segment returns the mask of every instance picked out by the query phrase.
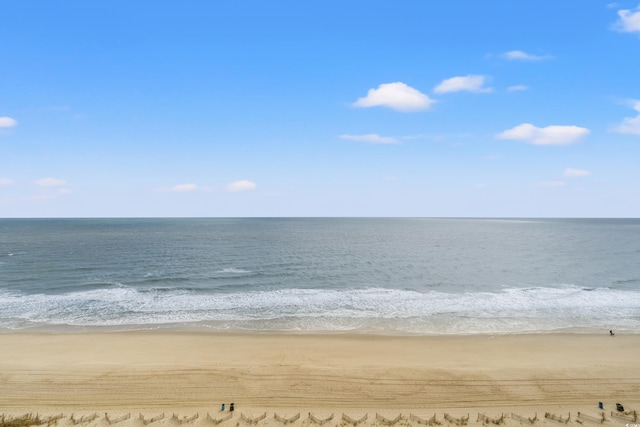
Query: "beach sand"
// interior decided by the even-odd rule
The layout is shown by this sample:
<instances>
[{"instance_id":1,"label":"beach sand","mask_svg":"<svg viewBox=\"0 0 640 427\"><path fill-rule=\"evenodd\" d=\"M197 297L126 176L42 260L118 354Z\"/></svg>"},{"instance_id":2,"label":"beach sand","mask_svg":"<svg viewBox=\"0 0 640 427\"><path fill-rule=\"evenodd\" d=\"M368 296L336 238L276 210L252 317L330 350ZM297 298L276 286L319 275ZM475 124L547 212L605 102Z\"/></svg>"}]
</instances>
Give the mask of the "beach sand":
<instances>
[{"instance_id":1,"label":"beach sand","mask_svg":"<svg viewBox=\"0 0 640 427\"><path fill-rule=\"evenodd\" d=\"M227 415L230 402L236 403L233 419L218 424L223 427L252 425L240 416L251 418L267 413L258 426L285 426L274 414L287 419L301 413L289 426L317 425L308 420L309 413L320 419L335 415L325 426L350 425L341 419L343 413L354 419L369 415L361 425L385 425L384 419L376 420L376 412L390 421L402 413L402 418L396 425L422 425L409 414L425 418L433 416L445 426L444 413L457 417L469 415L469 424L482 425L478 412L493 418L513 412L529 418L538 415L537 425L562 425L557 421L543 418L546 411L565 418L571 413L570 424L597 424L587 417L577 418L577 411L599 417L598 402L604 402L608 425L627 425L634 421L610 416L618 401L629 410L640 410L640 335L535 334L486 336L401 336L217 333L151 331L147 332L83 333L0 333L0 412L14 416L29 412L45 415L65 414L57 425L74 425L70 418L97 413L100 417L77 425L103 427L109 425L105 413L112 419L131 413L131 418L115 424L120 427L144 426L139 414L147 419L163 413L165 417L149 426L180 425L173 412L181 417L200 416L184 425L214 426L206 414L217 420ZM506 425L519 425L523 422L507 417ZM219 404L226 403L227 410L221 413Z\"/></svg>"}]
</instances>

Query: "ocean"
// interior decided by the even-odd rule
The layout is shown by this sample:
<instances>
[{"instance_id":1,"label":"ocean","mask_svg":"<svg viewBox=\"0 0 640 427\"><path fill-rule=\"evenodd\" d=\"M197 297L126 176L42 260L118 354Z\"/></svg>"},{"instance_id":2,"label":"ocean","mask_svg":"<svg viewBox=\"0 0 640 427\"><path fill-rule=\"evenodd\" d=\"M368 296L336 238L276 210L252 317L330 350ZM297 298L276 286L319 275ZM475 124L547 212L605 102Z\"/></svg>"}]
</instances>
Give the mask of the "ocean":
<instances>
[{"instance_id":1,"label":"ocean","mask_svg":"<svg viewBox=\"0 0 640 427\"><path fill-rule=\"evenodd\" d=\"M165 329L178 330L314 333L432 334L495 334L568 332L577 333L640 332L640 219L472 219L386 218L223 218L217 219L0 219L0 332L27 331L61 331L68 332Z\"/></svg>"}]
</instances>

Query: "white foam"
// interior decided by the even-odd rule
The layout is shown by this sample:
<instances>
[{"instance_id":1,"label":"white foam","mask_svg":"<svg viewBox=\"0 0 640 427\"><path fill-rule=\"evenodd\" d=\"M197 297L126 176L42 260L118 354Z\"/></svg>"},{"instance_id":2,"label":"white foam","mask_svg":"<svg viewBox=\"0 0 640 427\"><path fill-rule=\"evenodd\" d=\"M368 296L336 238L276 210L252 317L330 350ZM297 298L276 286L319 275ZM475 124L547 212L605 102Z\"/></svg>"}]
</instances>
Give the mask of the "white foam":
<instances>
[{"instance_id":1,"label":"white foam","mask_svg":"<svg viewBox=\"0 0 640 427\"><path fill-rule=\"evenodd\" d=\"M244 274L253 273L250 271L241 269L233 268L224 268L224 269L216 271L216 273L223 273L240 274Z\"/></svg>"},{"instance_id":2,"label":"white foam","mask_svg":"<svg viewBox=\"0 0 640 427\"><path fill-rule=\"evenodd\" d=\"M133 326L169 324L200 323L209 327L269 330L298 330L337 331L348 330L399 331L415 333L501 333L576 329L580 330L623 329L640 333L640 292L605 289L585 290L575 286L556 288L507 288L500 292L450 293L434 291L423 293L413 291L376 288L343 291L335 290L298 289L224 293L208 293L186 290L141 291L122 285L100 289L56 295L24 295L0 292L0 324L10 328L19 325Z\"/></svg>"}]
</instances>

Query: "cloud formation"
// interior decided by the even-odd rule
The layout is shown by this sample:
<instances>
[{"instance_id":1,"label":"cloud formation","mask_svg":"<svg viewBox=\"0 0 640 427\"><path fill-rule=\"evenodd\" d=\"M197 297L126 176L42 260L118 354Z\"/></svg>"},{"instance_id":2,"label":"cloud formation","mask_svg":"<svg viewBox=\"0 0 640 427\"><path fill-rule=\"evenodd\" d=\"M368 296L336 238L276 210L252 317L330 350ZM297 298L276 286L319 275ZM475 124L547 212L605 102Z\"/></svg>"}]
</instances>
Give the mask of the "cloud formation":
<instances>
[{"instance_id":1,"label":"cloud formation","mask_svg":"<svg viewBox=\"0 0 640 427\"><path fill-rule=\"evenodd\" d=\"M247 180L240 180L228 184L227 187L227 191L234 192L238 192L252 190L256 188L257 184L251 181Z\"/></svg>"},{"instance_id":2,"label":"cloud formation","mask_svg":"<svg viewBox=\"0 0 640 427\"><path fill-rule=\"evenodd\" d=\"M551 57L544 54L544 56L531 54L524 52L520 50L512 50L514 51L505 52L500 56L508 60L525 61L538 61L548 59Z\"/></svg>"},{"instance_id":3,"label":"cloud formation","mask_svg":"<svg viewBox=\"0 0 640 427\"><path fill-rule=\"evenodd\" d=\"M195 191L199 188L196 184L190 183L186 183L188 184L181 184L175 185L164 190L167 192L190 192Z\"/></svg>"},{"instance_id":4,"label":"cloud formation","mask_svg":"<svg viewBox=\"0 0 640 427\"><path fill-rule=\"evenodd\" d=\"M338 136L342 139L373 144L399 144L400 142L399 140L393 137L386 137L375 134L353 135L346 134Z\"/></svg>"},{"instance_id":5,"label":"cloud formation","mask_svg":"<svg viewBox=\"0 0 640 427\"><path fill-rule=\"evenodd\" d=\"M577 169L570 168L566 168L564 171L563 176L572 178L575 177L583 177L588 176L592 173L588 172L590 171Z\"/></svg>"},{"instance_id":6,"label":"cloud formation","mask_svg":"<svg viewBox=\"0 0 640 427\"><path fill-rule=\"evenodd\" d=\"M558 181L544 181L539 183L540 186L545 187L562 187L566 185L567 184L563 181L562 181L556 180Z\"/></svg>"},{"instance_id":7,"label":"cloud formation","mask_svg":"<svg viewBox=\"0 0 640 427\"><path fill-rule=\"evenodd\" d=\"M516 85L510 86L506 89L510 92L519 91L524 91L530 89L525 85L524 85L520 84L522 85Z\"/></svg>"},{"instance_id":8,"label":"cloud formation","mask_svg":"<svg viewBox=\"0 0 640 427\"><path fill-rule=\"evenodd\" d=\"M46 178L40 179L35 181L35 185L42 187L56 187L66 185L67 183L65 180L49 177Z\"/></svg>"},{"instance_id":9,"label":"cloud formation","mask_svg":"<svg viewBox=\"0 0 640 427\"><path fill-rule=\"evenodd\" d=\"M626 134L631 134L640 135L640 100L636 100L632 102L633 108L638 112L638 116L628 118L624 118L623 123L611 130L614 132Z\"/></svg>"},{"instance_id":10,"label":"cloud formation","mask_svg":"<svg viewBox=\"0 0 640 427\"><path fill-rule=\"evenodd\" d=\"M0 119L0 128L9 128L13 127L17 125L17 121L14 119L10 117L6 116L1 116Z\"/></svg>"},{"instance_id":11,"label":"cloud formation","mask_svg":"<svg viewBox=\"0 0 640 427\"><path fill-rule=\"evenodd\" d=\"M554 125L540 128L528 123L524 123L507 130L495 136L498 139L524 141L536 145L568 145L576 142L583 137L590 133L589 129L571 125L567 126L562 126Z\"/></svg>"},{"instance_id":12,"label":"cloud formation","mask_svg":"<svg viewBox=\"0 0 640 427\"><path fill-rule=\"evenodd\" d=\"M640 5L633 11L627 9L619 10L618 11L619 20L615 23L614 28L621 32L640 32Z\"/></svg>"},{"instance_id":13,"label":"cloud formation","mask_svg":"<svg viewBox=\"0 0 640 427\"><path fill-rule=\"evenodd\" d=\"M476 93L485 93L492 92L494 88L484 87L486 80L486 76L478 75L468 75L466 76L458 76L443 80L439 85L434 88L434 92L439 94L446 93L465 91Z\"/></svg>"},{"instance_id":14,"label":"cloud formation","mask_svg":"<svg viewBox=\"0 0 640 427\"><path fill-rule=\"evenodd\" d=\"M54 190L50 190L45 193L37 194L26 197L28 198L26 199L32 202L42 203L54 200L60 197L66 196L72 194L71 190L67 188L58 188Z\"/></svg>"},{"instance_id":15,"label":"cloud formation","mask_svg":"<svg viewBox=\"0 0 640 427\"><path fill-rule=\"evenodd\" d=\"M14 182L13 180L6 178L0 178L0 186L8 186L13 184Z\"/></svg>"},{"instance_id":16,"label":"cloud formation","mask_svg":"<svg viewBox=\"0 0 640 427\"><path fill-rule=\"evenodd\" d=\"M365 97L360 98L351 105L357 107L366 108L378 106L388 107L397 111L406 112L428 110L436 101L430 98L426 95L402 82L394 82L392 83L380 84L377 89L370 89Z\"/></svg>"}]
</instances>

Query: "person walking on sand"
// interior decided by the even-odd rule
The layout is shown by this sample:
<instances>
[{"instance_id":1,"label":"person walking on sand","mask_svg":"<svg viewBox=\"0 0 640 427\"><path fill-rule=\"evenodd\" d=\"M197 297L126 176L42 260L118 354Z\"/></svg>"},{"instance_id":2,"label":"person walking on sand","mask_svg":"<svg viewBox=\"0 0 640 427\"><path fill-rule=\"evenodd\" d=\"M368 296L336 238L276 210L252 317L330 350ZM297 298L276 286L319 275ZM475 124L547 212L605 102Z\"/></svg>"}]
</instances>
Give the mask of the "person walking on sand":
<instances>
[{"instance_id":1,"label":"person walking on sand","mask_svg":"<svg viewBox=\"0 0 640 427\"><path fill-rule=\"evenodd\" d=\"M614 336L615 335L612 330L609 331L610 335L610 336Z\"/></svg>"}]
</instances>

